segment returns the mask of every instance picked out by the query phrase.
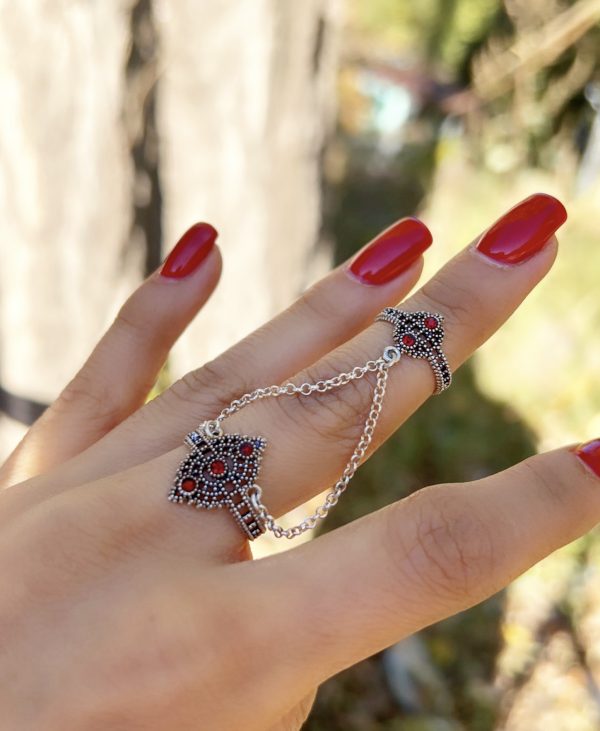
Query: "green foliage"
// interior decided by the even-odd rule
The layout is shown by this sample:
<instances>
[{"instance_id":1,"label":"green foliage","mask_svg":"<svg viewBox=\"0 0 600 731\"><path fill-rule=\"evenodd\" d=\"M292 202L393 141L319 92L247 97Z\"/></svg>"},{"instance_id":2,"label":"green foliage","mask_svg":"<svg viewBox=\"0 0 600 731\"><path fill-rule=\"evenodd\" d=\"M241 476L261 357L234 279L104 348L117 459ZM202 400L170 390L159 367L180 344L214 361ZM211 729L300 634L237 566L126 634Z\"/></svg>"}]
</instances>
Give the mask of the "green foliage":
<instances>
[{"instance_id":1,"label":"green foliage","mask_svg":"<svg viewBox=\"0 0 600 731\"><path fill-rule=\"evenodd\" d=\"M402 55L408 54L422 56L424 60L437 64L451 75L461 68L470 48L478 43L490 31L490 26L499 13L500 5L499 0L423 0L414 3L400 2L396 0L353 0L351 7L354 18L354 25L366 41L391 54Z\"/></svg>"},{"instance_id":2,"label":"green foliage","mask_svg":"<svg viewBox=\"0 0 600 731\"><path fill-rule=\"evenodd\" d=\"M558 193L566 201L571 219L560 233L561 249L554 272L478 355L458 372L453 387L439 398L431 399L358 472L348 494L326 522L329 530L399 499L428 484L470 480L504 469L535 452L538 440L544 448L600 434L600 346L592 334L600 331L600 300L597 295L600 254L598 243L597 204L600 179L587 195L572 196L580 157L594 115L581 90L600 68L600 27L595 26L582 38L575 35L566 50L531 73L521 71L498 97L484 102L473 117L464 113L458 135L442 134L442 113L435 103L422 105L418 118L410 121L401 152L385 157L371 134L345 134L336 140L346 156L345 175L329 186L326 202L327 227L337 244L336 261L343 261L380 230L402 216L421 212L437 239L425 259L436 266L469 241L518 200L538 190ZM373 658L324 684L306 729L310 731L491 731L504 723L498 710L527 696L531 708L544 708L548 728L595 728L592 674L586 664L586 653L595 658L599 650L582 628L600 605L600 592L595 589L600 542L598 531L554 554L514 583L506 592L419 634L453 704L444 713L424 689L421 710L409 712L389 690L379 657ZM428 0L409 4L394 0L351 0L354 39L366 57L410 60L440 81L457 81L469 87L475 75L472 61L483 48L494 66L493 56L538 29L575 2L548 5L540 0L511 4L511 20L497 0ZM555 701L536 676L538 666L573 685L553 710L546 707ZM515 730L541 728L526 710L520 725L505 726ZM501 699L491 683L494 675L500 677L506 695ZM504 615L505 602L510 605L509 620ZM571 72L576 61L581 76ZM568 707L567 696L579 699ZM532 604L540 615L531 617Z\"/></svg>"},{"instance_id":3,"label":"green foliage","mask_svg":"<svg viewBox=\"0 0 600 731\"><path fill-rule=\"evenodd\" d=\"M457 373L453 387L438 398L430 399L380 450L357 474L351 487L352 498L341 502L325 524L329 530L399 499L427 484L471 480L503 469L533 453L535 448L533 434L506 405L492 400L479 391L474 380L472 367L466 365ZM501 598L496 596L470 610L428 629L421 633L454 701L456 712L455 722L465 723L469 731L491 731L496 714L496 699L491 686L494 664L500 645ZM319 696L315 710L306 726L308 731L367 731L378 729L421 729L428 731L445 728L449 731L461 729L463 725L448 725L450 719L430 718L427 704L422 717L405 716L390 696L378 665L371 660L347 671L329 683ZM373 692L380 701L368 712L364 707L366 697L370 706Z\"/></svg>"}]
</instances>

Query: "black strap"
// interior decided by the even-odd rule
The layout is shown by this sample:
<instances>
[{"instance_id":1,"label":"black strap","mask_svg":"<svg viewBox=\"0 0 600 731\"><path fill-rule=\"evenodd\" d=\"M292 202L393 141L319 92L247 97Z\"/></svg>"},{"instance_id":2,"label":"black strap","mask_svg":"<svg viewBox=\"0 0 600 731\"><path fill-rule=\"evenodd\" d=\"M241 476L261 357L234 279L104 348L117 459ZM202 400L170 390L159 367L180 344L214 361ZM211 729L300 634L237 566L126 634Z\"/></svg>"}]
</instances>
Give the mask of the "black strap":
<instances>
[{"instance_id":1,"label":"black strap","mask_svg":"<svg viewBox=\"0 0 600 731\"><path fill-rule=\"evenodd\" d=\"M36 401L11 393L0 386L0 411L15 420L29 426L33 424L46 409L49 405Z\"/></svg>"}]
</instances>

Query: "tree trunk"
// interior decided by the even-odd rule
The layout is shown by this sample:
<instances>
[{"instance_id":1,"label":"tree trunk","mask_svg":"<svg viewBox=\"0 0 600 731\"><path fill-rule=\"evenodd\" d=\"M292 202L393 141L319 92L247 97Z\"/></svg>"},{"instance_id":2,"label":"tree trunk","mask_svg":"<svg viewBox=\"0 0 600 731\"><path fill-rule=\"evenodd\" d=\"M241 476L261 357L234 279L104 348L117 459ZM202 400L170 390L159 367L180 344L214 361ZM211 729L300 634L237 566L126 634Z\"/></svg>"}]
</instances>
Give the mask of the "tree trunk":
<instances>
[{"instance_id":1,"label":"tree trunk","mask_svg":"<svg viewBox=\"0 0 600 731\"><path fill-rule=\"evenodd\" d=\"M127 13L116 0L97 3L45 2L38 0L14 3L6 0L0 4L0 196L0 406L17 418L1 420L0 452L7 452L22 431L17 422L30 420L42 404L51 400L86 356L118 302L139 278L139 258L127 243L131 206L130 164L122 122L125 61L129 29Z\"/></svg>"},{"instance_id":2,"label":"tree trunk","mask_svg":"<svg viewBox=\"0 0 600 731\"><path fill-rule=\"evenodd\" d=\"M176 376L220 351L289 302L321 265L315 254L320 218L320 152L333 108L337 0L278 1L274 0L198 0L80 3L57 0L0 1L0 197L3 213L0 222L0 410L15 417L0 417L0 456L7 453L27 422L54 397L84 359L128 291L159 261L164 224L164 251L189 224L204 218L219 228L225 260L224 278L217 295L175 351L172 370Z\"/></svg>"},{"instance_id":3,"label":"tree trunk","mask_svg":"<svg viewBox=\"0 0 600 731\"><path fill-rule=\"evenodd\" d=\"M165 202L165 243L169 246L188 225L200 219L213 223L219 231L225 261L222 284L204 312L174 351L173 370L177 376L216 354L279 310L305 285L315 268L315 250L320 226L320 156L333 105L337 8L327 0L308 0L304 2L269 0L181 0L177 3L161 0L156 3L158 23L162 30L164 71L159 91L159 128L161 132L162 177Z\"/></svg>"}]
</instances>

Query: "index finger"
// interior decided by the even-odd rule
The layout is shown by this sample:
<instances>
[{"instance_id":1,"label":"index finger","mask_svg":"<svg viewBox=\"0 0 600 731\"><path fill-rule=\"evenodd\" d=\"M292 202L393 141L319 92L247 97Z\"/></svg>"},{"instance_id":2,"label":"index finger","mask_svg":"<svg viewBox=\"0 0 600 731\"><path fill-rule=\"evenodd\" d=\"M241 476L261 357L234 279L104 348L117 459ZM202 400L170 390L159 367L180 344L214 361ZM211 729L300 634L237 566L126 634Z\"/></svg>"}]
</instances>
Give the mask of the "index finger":
<instances>
[{"instance_id":1,"label":"index finger","mask_svg":"<svg viewBox=\"0 0 600 731\"><path fill-rule=\"evenodd\" d=\"M275 643L280 652L297 659L299 673L316 683L427 625L463 610L493 594L545 556L593 528L600 519L600 439L574 450L568 447L534 457L506 471L472 483L428 487L395 504L286 553L255 562L251 586L270 600L262 621L281 627ZM234 573L245 567L231 567ZM269 618L273 611L280 619Z\"/></svg>"}]
</instances>

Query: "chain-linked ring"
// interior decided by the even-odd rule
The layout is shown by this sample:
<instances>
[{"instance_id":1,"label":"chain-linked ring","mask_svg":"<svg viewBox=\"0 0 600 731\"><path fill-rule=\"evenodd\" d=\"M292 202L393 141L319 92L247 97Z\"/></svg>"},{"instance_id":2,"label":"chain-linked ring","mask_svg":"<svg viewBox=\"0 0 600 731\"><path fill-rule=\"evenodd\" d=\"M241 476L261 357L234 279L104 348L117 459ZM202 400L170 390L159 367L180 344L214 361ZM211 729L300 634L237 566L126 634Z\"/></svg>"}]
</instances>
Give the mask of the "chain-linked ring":
<instances>
[{"instance_id":1,"label":"chain-linked ring","mask_svg":"<svg viewBox=\"0 0 600 731\"><path fill-rule=\"evenodd\" d=\"M402 353L414 358L427 359L432 369L435 380L435 389L434 393L439 394L451 385L452 375L447 359L441 347L444 336L443 324L444 318L442 314L423 311L411 312L392 307L387 307L375 319L393 324L393 337L395 345Z\"/></svg>"},{"instance_id":2,"label":"chain-linked ring","mask_svg":"<svg viewBox=\"0 0 600 731\"><path fill-rule=\"evenodd\" d=\"M405 354L411 357L427 359L433 370L436 382L436 394L442 391L452 383L450 369L441 347L444 335L441 315L427 312L406 312L389 307L376 318L394 325L393 344L385 347L380 357L316 383L286 384L258 388L233 400L215 419L205 421L186 436L184 441L191 451L179 465L169 495L169 501L205 509L227 508L242 531L251 541L268 530L276 537L292 539L315 527L337 503L369 450L383 405L389 371ZM262 502L262 491L257 482L263 454L268 442L263 437L224 433L222 423L228 417L258 400L275 397L295 397L306 398L340 388L371 373L376 375L370 407L366 415L361 435L341 475L325 497L324 502L298 524L288 528L279 525Z\"/></svg>"}]
</instances>

